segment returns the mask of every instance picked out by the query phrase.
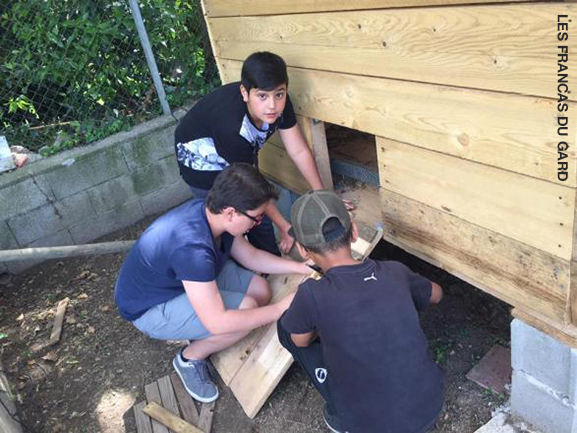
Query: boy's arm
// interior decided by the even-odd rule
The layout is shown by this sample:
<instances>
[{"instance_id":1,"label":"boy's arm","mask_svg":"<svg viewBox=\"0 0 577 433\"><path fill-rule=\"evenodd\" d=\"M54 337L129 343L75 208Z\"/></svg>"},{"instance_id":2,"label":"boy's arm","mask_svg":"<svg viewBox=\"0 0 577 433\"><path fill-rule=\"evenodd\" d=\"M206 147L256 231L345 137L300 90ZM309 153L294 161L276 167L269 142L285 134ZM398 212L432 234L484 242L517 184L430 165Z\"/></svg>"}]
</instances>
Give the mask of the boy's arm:
<instances>
[{"instance_id":1,"label":"boy's arm","mask_svg":"<svg viewBox=\"0 0 577 433\"><path fill-rule=\"evenodd\" d=\"M322 189L324 188L318 172L315 160L297 124L292 127L287 129L279 129L279 133L281 137L288 154L312 189Z\"/></svg>"},{"instance_id":2,"label":"boy's arm","mask_svg":"<svg viewBox=\"0 0 577 433\"><path fill-rule=\"evenodd\" d=\"M275 203L271 200L268 205L265 212L266 214L280 230L280 237L279 247L280 251L284 254L288 253L292 247L294 243L294 238L289 235L287 231L291 228L291 224L287 221L284 218L278 209Z\"/></svg>"},{"instance_id":3,"label":"boy's arm","mask_svg":"<svg viewBox=\"0 0 577 433\"><path fill-rule=\"evenodd\" d=\"M202 323L208 331L215 335L241 331L247 331L272 322L278 319L288 307L294 297L294 293L288 295L279 302L261 307L250 309L226 310L215 281L205 282L183 281L183 283L188 299Z\"/></svg>"},{"instance_id":4,"label":"boy's arm","mask_svg":"<svg viewBox=\"0 0 577 433\"><path fill-rule=\"evenodd\" d=\"M305 275L310 275L312 269L304 263L299 262L282 258L256 248L249 243L243 236L238 236L234 239L231 251L231 256L243 266L251 270L258 272L273 274L293 273Z\"/></svg>"},{"instance_id":5,"label":"boy's arm","mask_svg":"<svg viewBox=\"0 0 577 433\"><path fill-rule=\"evenodd\" d=\"M306 347L310 345L312 341L316 338L316 333L317 332L313 331L308 333L302 334L290 334L292 340L295 345L299 347Z\"/></svg>"},{"instance_id":6,"label":"boy's arm","mask_svg":"<svg viewBox=\"0 0 577 433\"><path fill-rule=\"evenodd\" d=\"M430 301L428 301L432 304L436 304L440 302L443 296L442 288L439 284L432 282L431 281L432 287Z\"/></svg>"}]
</instances>

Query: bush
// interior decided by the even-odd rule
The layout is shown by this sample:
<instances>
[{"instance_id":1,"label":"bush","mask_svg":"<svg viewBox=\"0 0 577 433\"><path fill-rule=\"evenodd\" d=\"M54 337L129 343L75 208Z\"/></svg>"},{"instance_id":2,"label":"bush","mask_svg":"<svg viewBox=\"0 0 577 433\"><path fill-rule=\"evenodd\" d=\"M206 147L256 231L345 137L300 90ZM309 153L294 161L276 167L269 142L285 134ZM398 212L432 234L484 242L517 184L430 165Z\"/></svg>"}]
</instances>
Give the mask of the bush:
<instances>
[{"instance_id":1,"label":"bush","mask_svg":"<svg viewBox=\"0 0 577 433\"><path fill-rule=\"evenodd\" d=\"M19 144L46 155L103 138L161 113L160 106L128 3L124 1L100 2L93 0L17 0L0 5L0 47L0 91L0 113L3 131L11 144ZM203 94L219 84L199 2L192 0L139 0L141 11L170 105L175 107Z\"/></svg>"}]
</instances>

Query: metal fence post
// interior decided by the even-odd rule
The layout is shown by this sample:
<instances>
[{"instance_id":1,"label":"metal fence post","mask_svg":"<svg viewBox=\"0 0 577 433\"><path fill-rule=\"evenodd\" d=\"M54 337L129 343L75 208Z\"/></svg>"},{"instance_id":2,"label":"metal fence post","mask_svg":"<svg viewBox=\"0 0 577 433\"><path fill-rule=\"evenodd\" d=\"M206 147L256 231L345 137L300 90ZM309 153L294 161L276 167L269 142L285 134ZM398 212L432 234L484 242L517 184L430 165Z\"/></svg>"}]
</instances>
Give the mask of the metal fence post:
<instances>
[{"instance_id":1,"label":"metal fence post","mask_svg":"<svg viewBox=\"0 0 577 433\"><path fill-rule=\"evenodd\" d=\"M154 56L146 30L142 18L137 0L129 0L130 5L139 36L141 44L143 48L147 63L152 76L153 80L162 108L164 114L171 114L171 110L167 101L166 96L157 66L155 61Z\"/></svg>"}]
</instances>

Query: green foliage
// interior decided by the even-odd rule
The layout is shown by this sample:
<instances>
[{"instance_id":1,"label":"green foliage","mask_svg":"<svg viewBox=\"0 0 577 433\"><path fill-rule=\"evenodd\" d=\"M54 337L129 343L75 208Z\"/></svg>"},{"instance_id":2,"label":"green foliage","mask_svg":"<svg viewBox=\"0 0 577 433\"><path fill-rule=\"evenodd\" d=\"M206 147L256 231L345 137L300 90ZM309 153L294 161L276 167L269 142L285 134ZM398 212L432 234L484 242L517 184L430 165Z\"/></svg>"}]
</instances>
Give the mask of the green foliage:
<instances>
[{"instance_id":1,"label":"green foliage","mask_svg":"<svg viewBox=\"0 0 577 433\"><path fill-rule=\"evenodd\" d=\"M7 134L10 144L19 144L47 155L103 138L161 113L160 106L140 43L128 1L98 2L94 0L14 0L0 5L0 113L2 120L0 134ZM195 0L139 0L141 12L171 107L176 107L207 92L219 84L199 3Z\"/></svg>"}]
</instances>

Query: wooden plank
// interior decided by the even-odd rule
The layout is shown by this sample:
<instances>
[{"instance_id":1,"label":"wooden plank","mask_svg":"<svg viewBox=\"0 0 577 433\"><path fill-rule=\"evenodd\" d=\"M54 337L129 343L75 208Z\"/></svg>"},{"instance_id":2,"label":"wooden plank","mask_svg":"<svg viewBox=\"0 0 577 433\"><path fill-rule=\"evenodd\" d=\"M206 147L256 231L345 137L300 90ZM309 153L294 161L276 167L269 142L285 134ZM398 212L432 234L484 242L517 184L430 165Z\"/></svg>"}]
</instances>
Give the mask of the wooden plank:
<instances>
[{"instance_id":1,"label":"wooden plank","mask_svg":"<svg viewBox=\"0 0 577 433\"><path fill-rule=\"evenodd\" d=\"M155 403L161 406L162 402L159 389L157 382L155 382L145 385L145 393L149 404ZM165 425L162 424L153 418L152 423L153 432L156 433L169 433L169 432Z\"/></svg>"},{"instance_id":2,"label":"wooden plank","mask_svg":"<svg viewBox=\"0 0 577 433\"><path fill-rule=\"evenodd\" d=\"M287 188L298 193L303 193L309 190L310 187L298 169L285 150L284 146L280 147L271 143L267 143L259 153L259 170L267 177Z\"/></svg>"},{"instance_id":3,"label":"wooden plank","mask_svg":"<svg viewBox=\"0 0 577 433\"><path fill-rule=\"evenodd\" d=\"M382 187L461 218L570 261L572 252L571 242L575 204L575 194L574 189L465 160L387 139L377 137L380 183Z\"/></svg>"},{"instance_id":4,"label":"wooden plank","mask_svg":"<svg viewBox=\"0 0 577 433\"><path fill-rule=\"evenodd\" d=\"M68 303L69 303L69 298L65 298L58 303L57 309L54 320L53 326L49 340L46 346L49 346L55 344L60 340L62 329L64 317Z\"/></svg>"},{"instance_id":5,"label":"wooden plank","mask_svg":"<svg viewBox=\"0 0 577 433\"><path fill-rule=\"evenodd\" d=\"M143 412L153 418L156 422L161 423L175 433L203 433L203 431L181 419L173 413L154 402L150 402L143 410Z\"/></svg>"},{"instance_id":6,"label":"wooden plank","mask_svg":"<svg viewBox=\"0 0 577 433\"><path fill-rule=\"evenodd\" d=\"M295 0L288 2L284 0L270 0L266 2L255 0L237 0L233 2L226 0L205 0L206 14L211 17L226 16L273 15L312 12L320 12L386 8L399 8L452 5L464 5L478 2L470 0L359 0L347 1L321 0ZM483 0L483 3L509 3L524 0Z\"/></svg>"},{"instance_id":7,"label":"wooden plank","mask_svg":"<svg viewBox=\"0 0 577 433\"><path fill-rule=\"evenodd\" d=\"M570 265L570 285L567 296L567 306L565 320L565 324L571 324L577 326L577 261L573 260Z\"/></svg>"},{"instance_id":8,"label":"wooden plank","mask_svg":"<svg viewBox=\"0 0 577 433\"><path fill-rule=\"evenodd\" d=\"M231 382L242 366L252 354L259 341L264 337L267 327L261 327L254 330L246 337L232 346L211 356L211 361L226 385L230 386ZM298 286L304 279L302 275L294 275L281 274L277 275L268 275L267 280L273 294L271 303L277 302L290 292L296 290Z\"/></svg>"},{"instance_id":9,"label":"wooden plank","mask_svg":"<svg viewBox=\"0 0 577 433\"><path fill-rule=\"evenodd\" d=\"M325 189L333 190L333 183L325 129L324 123L310 118L303 117L300 123L301 130L305 138L311 147L312 151L321 180Z\"/></svg>"},{"instance_id":10,"label":"wooden plank","mask_svg":"<svg viewBox=\"0 0 577 433\"><path fill-rule=\"evenodd\" d=\"M538 313L533 311L528 312L520 308L514 308L512 311L512 315L516 318L546 334L569 346L577 349L577 326L562 324Z\"/></svg>"},{"instance_id":11,"label":"wooden plank","mask_svg":"<svg viewBox=\"0 0 577 433\"><path fill-rule=\"evenodd\" d=\"M570 273L569 262L509 238L393 192L381 189L382 218L385 229L384 238L388 241L413 254L441 268L512 305L531 311L536 311L562 324L565 314L566 297L570 282Z\"/></svg>"},{"instance_id":12,"label":"wooden plank","mask_svg":"<svg viewBox=\"0 0 577 433\"><path fill-rule=\"evenodd\" d=\"M210 402L212 403L203 404L201 408L199 424L199 428L206 433L210 433L211 430L214 411L215 402Z\"/></svg>"},{"instance_id":13,"label":"wooden plank","mask_svg":"<svg viewBox=\"0 0 577 433\"><path fill-rule=\"evenodd\" d=\"M170 377L178 402L180 406L180 411L184 420L194 425L198 425L199 415L191 396L187 392L184 387L181 380L177 375L178 374L172 373Z\"/></svg>"},{"instance_id":14,"label":"wooden plank","mask_svg":"<svg viewBox=\"0 0 577 433\"><path fill-rule=\"evenodd\" d=\"M16 407L14 403L15 399L9 383L4 371L3 365L0 358L0 432L7 433L22 433L22 427L16 411Z\"/></svg>"},{"instance_id":15,"label":"wooden plank","mask_svg":"<svg viewBox=\"0 0 577 433\"><path fill-rule=\"evenodd\" d=\"M147 403L142 401L141 403L135 404L133 407L135 417L137 433L153 433L151 424L151 420L148 416L144 414L143 410Z\"/></svg>"},{"instance_id":16,"label":"wooden plank","mask_svg":"<svg viewBox=\"0 0 577 433\"><path fill-rule=\"evenodd\" d=\"M557 179L557 136L556 117L557 101L523 96L378 78L365 77L327 72L289 68L290 84L289 92L296 112L301 115L340 125L489 165L572 187L577 186L576 173L572 172L565 183ZM238 80L241 63L233 60L221 60L224 82ZM573 149L570 153L569 164L573 167L577 166L577 158ZM577 104L572 103L569 110L577 110Z\"/></svg>"},{"instance_id":17,"label":"wooden plank","mask_svg":"<svg viewBox=\"0 0 577 433\"><path fill-rule=\"evenodd\" d=\"M169 375L168 375L161 378L157 381L162 402L162 406L176 415L180 417L180 412L178 406L176 398Z\"/></svg>"},{"instance_id":18,"label":"wooden plank","mask_svg":"<svg viewBox=\"0 0 577 433\"><path fill-rule=\"evenodd\" d=\"M254 51L267 50L281 55L289 66L330 71L428 82L556 98L557 74L551 72L551 65L557 65L557 29L549 23L555 23L559 14L572 15L577 9L573 4L549 4L491 5L445 8L378 10L285 16L221 18L209 19L217 52L220 58L243 60ZM569 71L576 61L569 58ZM573 101L576 96L568 95Z\"/></svg>"},{"instance_id":19,"label":"wooden plank","mask_svg":"<svg viewBox=\"0 0 577 433\"><path fill-rule=\"evenodd\" d=\"M231 382L230 388L243 408L248 417L254 418L292 363L293 359L291 354L281 345L277 338L276 323L267 326L265 334L258 343L248 359L244 363Z\"/></svg>"},{"instance_id":20,"label":"wooden plank","mask_svg":"<svg viewBox=\"0 0 577 433\"><path fill-rule=\"evenodd\" d=\"M33 248L15 249L0 251L0 262L4 263L14 261L34 259L49 259L64 258L91 255L96 255L128 251L136 241L113 241L111 242L104 242L92 244L67 246L41 247Z\"/></svg>"},{"instance_id":21,"label":"wooden plank","mask_svg":"<svg viewBox=\"0 0 577 433\"><path fill-rule=\"evenodd\" d=\"M216 62L217 68L221 77L224 76L217 58L217 53L215 43L215 39L212 34L212 26L207 17L208 14L207 9L207 0L202 0L200 1L205 21L206 25L212 52Z\"/></svg>"}]
</instances>

